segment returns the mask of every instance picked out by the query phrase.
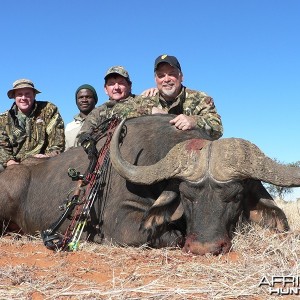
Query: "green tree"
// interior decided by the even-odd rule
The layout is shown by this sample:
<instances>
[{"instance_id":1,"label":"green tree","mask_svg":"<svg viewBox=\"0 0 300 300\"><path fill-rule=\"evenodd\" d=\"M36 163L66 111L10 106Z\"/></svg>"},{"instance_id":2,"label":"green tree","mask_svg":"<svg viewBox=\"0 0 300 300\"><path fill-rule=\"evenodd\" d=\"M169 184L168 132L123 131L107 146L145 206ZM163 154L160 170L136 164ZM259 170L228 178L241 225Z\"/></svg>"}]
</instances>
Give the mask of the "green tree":
<instances>
[{"instance_id":1,"label":"green tree","mask_svg":"<svg viewBox=\"0 0 300 300\"><path fill-rule=\"evenodd\" d=\"M273 196L271 197L278 197L282 200L284 200L284 197L289 194L292 193L293 189L292 191L293 188L287 187L276 186L276 185L266 183L264 184L269 193ZM300 167L300 161L295 162L286 164L281 162L276 159L273 159L278 163L283 164L289 166Z\"/></svg>"}]
</instances>

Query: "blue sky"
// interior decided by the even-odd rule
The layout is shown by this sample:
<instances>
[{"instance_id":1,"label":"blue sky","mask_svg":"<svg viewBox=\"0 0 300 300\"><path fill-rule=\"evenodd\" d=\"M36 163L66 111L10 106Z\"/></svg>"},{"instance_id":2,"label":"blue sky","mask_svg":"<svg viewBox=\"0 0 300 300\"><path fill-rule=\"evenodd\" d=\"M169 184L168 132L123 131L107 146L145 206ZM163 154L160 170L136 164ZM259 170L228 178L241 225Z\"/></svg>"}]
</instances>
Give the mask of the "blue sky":
<instances>
[{"instance_id":1,"label":"blue sky","mask_svg":"<svg viewBox=\"0 0 300 300\"><path fill-rule=\"evenodd\" d=\"M98 105L108 100L103 90L103 79L105 71L112 65L123 65L129 71L133 84L133 91L137 94L154 85L153 66L155 58L161 54L175 55L180 61L184 75L184 84L190 88L204 91L214 98L217 109L222 118L224 127L224 137L239 137L247 139L259 146L267 155L285 163L300 161L299 119L300 105L299 87L300 83L300 40L299 36L300 24L300 0L226 0L193 0L179 1L152 0L146 1L136 0L120 1L80 0L22 1L1 0L0 36L1 40L0 57L0 112L10 109L11 101L6 94L13 81L20 78L30 78L42 93L36 99L41 100L49 100L57 105L66 123L70 122L77 111L74 93L78 86L87 82L96 88L99 98Z\"/></svg>"}]
</instances>

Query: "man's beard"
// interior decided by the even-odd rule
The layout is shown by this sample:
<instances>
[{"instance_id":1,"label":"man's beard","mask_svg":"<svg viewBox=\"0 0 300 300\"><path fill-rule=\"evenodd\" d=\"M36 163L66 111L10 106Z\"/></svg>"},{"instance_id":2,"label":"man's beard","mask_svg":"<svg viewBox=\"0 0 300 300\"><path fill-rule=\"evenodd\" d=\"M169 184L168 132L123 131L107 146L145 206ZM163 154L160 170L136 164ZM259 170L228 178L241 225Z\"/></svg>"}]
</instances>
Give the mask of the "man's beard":
<instances>
[{"instance_id":1,"label":"man's beard","mask_svg":"<svg viewBox=\"0 0 300 300\"><path fill-rule=\"evenodd\" d=\"M177 93L176 88L176 87L174 84L170 89L170 86L168 86L168 88L163 87L161 92L163 96L164 95L168 97L173 97L175 98L177 96L176 91Z\"/></svg>"}]
</instances>

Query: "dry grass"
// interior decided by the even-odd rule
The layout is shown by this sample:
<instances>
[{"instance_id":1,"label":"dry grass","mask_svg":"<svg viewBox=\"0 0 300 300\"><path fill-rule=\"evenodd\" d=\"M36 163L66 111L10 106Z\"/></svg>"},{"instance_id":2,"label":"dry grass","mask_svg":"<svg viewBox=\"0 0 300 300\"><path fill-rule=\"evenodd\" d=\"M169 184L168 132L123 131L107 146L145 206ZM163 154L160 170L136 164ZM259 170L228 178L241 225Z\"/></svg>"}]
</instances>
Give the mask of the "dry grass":
<instances>
[{"instance_id":1,"label":"dry grass","mask_svg":"<svg viewBox=\"0 0 300 300\"><path fill-rule=\"evenodd\" d=\"M209 255L203 257L186 254L179 249L167 249L155 250L144 247L136 248L129 248L112 247L87 243L82 244L79 251L74 253L57 253L47 250L39 239L26 237L19 238L7 236L0 239L0 299L150 299L156 300L165 299L252 299L278 299L278 296L270 296L268 287L257 287L263 276L282 275L299 275L300 240L298 234L300 227L300 218L297 202L279 203L286 213L293 231L285 234L277 234L257 226L246 226L238 229L233 240L233 251L229 254L216 257ZM285 300L294 298L287 296Z\"/></svg>"}]
</instances>

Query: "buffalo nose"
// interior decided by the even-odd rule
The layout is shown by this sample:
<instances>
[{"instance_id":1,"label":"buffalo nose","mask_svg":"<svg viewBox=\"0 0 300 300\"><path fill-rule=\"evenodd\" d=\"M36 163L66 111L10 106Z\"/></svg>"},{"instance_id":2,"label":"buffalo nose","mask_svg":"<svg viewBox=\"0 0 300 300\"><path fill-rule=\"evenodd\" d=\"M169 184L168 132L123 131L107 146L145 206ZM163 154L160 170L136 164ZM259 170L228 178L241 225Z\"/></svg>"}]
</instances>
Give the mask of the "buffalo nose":
<instances>
[{"instance_id":1,"label":"buffalo nose","mask_svg":"<svg viewBox=\"0 0 300 300\"><path fill-rule=\"evenodd\" d=\"M191 253L198 255L204 255L209 253L215 255L224 254L229 252L231 248L232 245L230 239L226 237L217 240L212 242L199 242L197 239L195 234L194 234L187 236L183 249L184 252Z\"/></svg>"}]
</instances>

